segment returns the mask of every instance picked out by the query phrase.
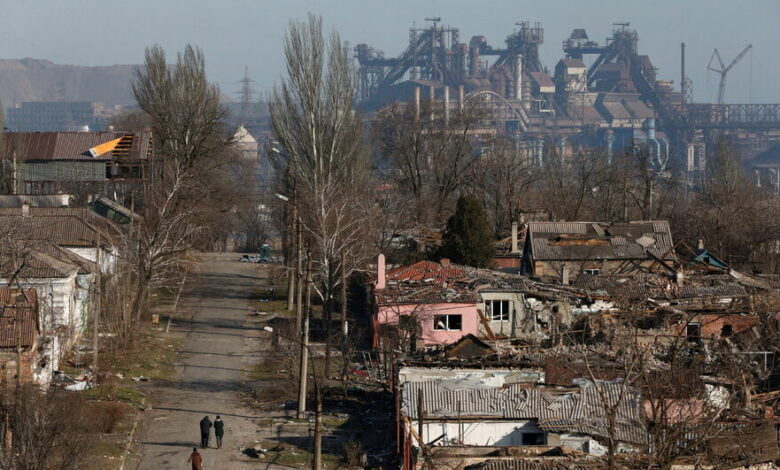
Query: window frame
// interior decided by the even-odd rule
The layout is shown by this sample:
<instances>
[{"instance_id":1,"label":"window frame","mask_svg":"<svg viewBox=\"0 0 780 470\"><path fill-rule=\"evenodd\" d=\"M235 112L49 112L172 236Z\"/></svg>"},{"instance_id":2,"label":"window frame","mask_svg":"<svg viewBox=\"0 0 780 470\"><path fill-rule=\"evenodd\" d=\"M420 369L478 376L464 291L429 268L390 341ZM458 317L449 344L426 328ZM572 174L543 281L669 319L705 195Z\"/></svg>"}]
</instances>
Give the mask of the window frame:
<instances>
[{"instance_id":1,"label":"window frame","mask_svg":"<svg viewBox=\"0 0 780 470\"><path fill-rule=\"evenodd\" d=\"M433 317L433 331L463 331L463 314L435 314ZM460 317L460 328L450 328L450 317ZM445 328L439 328L439 322L443 321Z\"/></svg>"},{"instance_id":2,"label":"window frame","mask_svg":"<svg viewBox=\"0 0 780 470\"><path fill-rule=\"evenodd\" d=\"M511 320L511 301L507 299L488 299L485 301L486 309L489 313L489 317L491 322L507 322ZM497 302L501 306L500 310L501 310L498 316L495 313L494 306ZM502 307L506 304L506 310Z\"/></svg>"}]
</instances>

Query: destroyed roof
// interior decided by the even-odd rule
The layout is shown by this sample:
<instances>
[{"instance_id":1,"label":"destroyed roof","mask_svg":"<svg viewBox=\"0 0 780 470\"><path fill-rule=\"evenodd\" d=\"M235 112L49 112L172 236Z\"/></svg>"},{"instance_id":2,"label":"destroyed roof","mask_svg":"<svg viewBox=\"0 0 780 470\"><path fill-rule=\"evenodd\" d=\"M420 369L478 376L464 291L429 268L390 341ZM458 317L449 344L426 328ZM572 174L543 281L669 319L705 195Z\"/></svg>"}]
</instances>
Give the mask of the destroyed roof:
<instances>
[{"instance_id":1,"label":"destroyed roof","mask_svg":"<svg viewBox=\"0 0 780 470\"><path fill-rule=\"evenodd\" d=\"M20 347L25 348L33 345L38 332L38 310L37 295L35 289L22 289L0 288L0 348L4 349Z\"/></svg>"},{"instance_id":2,"label":"destroyed roof","mask_svg":"<svg viewBox=\"0 0 780 470\"><path fill-rule=\"evenodd\" d=\"M593 470L599 468L603 468L603 462L593 462L589 463L560 461L540 459L541 460L529 460L525 457L521 459L494 459L466 467L467 470Z\"/></svg>"},{"instance_id":3,"label":"destroyed roof","mask_svg":"<svg viewBox=\"0 0 780 470\"><path fill-rule=\"evenodd\" d=\"M130 133L124 132L102 131L104 132L11 132L5 133L0 149L4 155L10 156L14 155L20 160L97 160L101 161L115 159L144 160L148 158L151 153L152 145L152 133L148 131ZM90 150L116 139L123 139L113 149L94 157Z\"/></svg>"},{"instance_id":4,"label":"destroyed roof","mask_svg":"<svg viewBox=\"0 0 780 470\"><path fill-rule=\"evenodd\" d=\"M473 304L480 301L480 297L461 287L444 287L434 284L427 284L418 282L398 285L389 285L384 289L380 289L376 291L376 301L377 305L397 305L420 304L457 303Z\"/></svg>"},{"instance_id":5,"label":"destroyed roof","mask_svg":"<svg viewBox=\"0 0 780 470\"><path fill-rule=\"evenodd\" d=\"M444 284L448 282L464 278L469 268L464 266L451 263L447 260L442 260L441 264L430 261L421 261L411 265L403 266L389 270L386 274L386 278L387 282L398 281L406 282L421 281L431 282L437 284Z\"/></svg>"},{"instance_id":6,"label":"destroyed roof","mask_svg":"<svg viewBox=\"0 0 780 470\"><path fill-rule=\"evenodd\" d=\"M689 299L703 297L743 297L748 295L747 290L737 282L723 278L711 279L704 277L692 277L685 280L686 284L682 285L673 282L669 277L655 274L642 274L630 276L607 276L582 274L574 281L574 287L581 289L593 297L621 300L674 299Z\"/></svg>"},{"instance_id":7,"label":"destroyed roof","mask_svg":"<svg viewBox=\"0 0 780 470\"><path fill-rule=\"evenodd\" d=\"M592 222L529 222L528 227L527 244L530 243L530 254L534 261L574 260L615 260L648 259L647 251L657 257L671 259L672 239L668 221L638 221L636 222L611 224Z\"/></svg>"},{"instance_id":8,"label":"destroyed roof","mask_svg":"<svg viewBox=\"0 0 780 470\"><path fill-rule=\"evenodd\" d=\"M640 444L646 444L647 436L642 420L642 410L639 395L633 390L624 391L622 384L600 382L596 385L586 384L575 390L569 390L529 388L522 384L511 384L500 388L483 385L464 386L460 383L447 379L434 381L404 383L402 390L402 412L411 419L418 419L418 396L422 393L422 405L426 419L490 418L505 419L535 419L540 428L549 432L577 432L607 438L608 432L605 405L611 407L616 405L616 436L619 441Z\"/></svg>"},{"instance_id":9,"label":"destroyed roof","mask_svg":"<svg viewBox=\"0 0 780 470\"><path fill-rule=\"evenodd\" d=\"M482 301L478 293L484 291L526 291L529 284L527 278L494 270L477 268L452 263L445 259L440 263L429 261L423 261L410 265L398 267L390 270L386 273L386 288L376 290L376 304L383 305L421 303L474 303Z\"/></svg>"}]
</instances>

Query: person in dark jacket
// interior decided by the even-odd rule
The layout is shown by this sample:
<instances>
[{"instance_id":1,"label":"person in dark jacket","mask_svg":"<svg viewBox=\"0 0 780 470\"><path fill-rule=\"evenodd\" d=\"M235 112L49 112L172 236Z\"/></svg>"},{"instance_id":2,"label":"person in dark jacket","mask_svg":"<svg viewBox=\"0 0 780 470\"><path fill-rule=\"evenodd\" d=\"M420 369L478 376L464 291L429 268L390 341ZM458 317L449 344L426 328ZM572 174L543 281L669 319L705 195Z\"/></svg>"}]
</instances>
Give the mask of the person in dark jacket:
<instances>
[{"instance_id":1,"label":"person in dark jacket","mask_svg":"<svg viewBox=\"0 0 780 470\"><path fill-rule=\"evenodd\" d=\"M222 440L224 433L224 423L219 415L217 415L214 424L214 430L216 438L216 444L218 449L222 449Z\"/></svg>"},{"instance_id":2,"label":"person in dark jacket","mask_svg":"<svg viewBox=\"0 0 780 470\"><path fill-rule=\"evenodd\" d=\"M207 415L200 421L201 443L201 447L205 448L209 447L210 429L211 431L212 423Z\"/></svg>"},{"instance_id":3,"label":"person in dark jacket","mask_svg":"<svg viewBox=\"0 0 780 470\"><path fill-rule=\"evenodd\" d=\"M191 470L203 470L202 463L202 456L198 453L197 448L193 448L193 450L187 462L192 464Z\"/></svg>"}]
</instances>

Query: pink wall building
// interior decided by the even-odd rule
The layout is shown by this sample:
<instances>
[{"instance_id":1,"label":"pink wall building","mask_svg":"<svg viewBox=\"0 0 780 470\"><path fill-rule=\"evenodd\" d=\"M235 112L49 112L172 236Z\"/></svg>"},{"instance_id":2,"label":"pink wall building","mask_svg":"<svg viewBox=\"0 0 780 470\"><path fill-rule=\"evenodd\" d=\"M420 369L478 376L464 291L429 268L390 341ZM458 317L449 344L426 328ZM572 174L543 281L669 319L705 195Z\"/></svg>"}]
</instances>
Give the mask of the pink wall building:
<instances>
[{"instance_id":1,"label":"pink wall building","mask_svg":"<svg viewBox=\"0 0 780 470\"><path fill-rule=\"evenodd\" d=\"M466 334L478 335L479 314L476 307L480 301L479 296L457 286L455 280L462 278L464 273L461 267L450 264L448 260L437 263L425 261L386 272L384 256L380 254L378 261L378 272L374 290L374 296L376 308L374 320L375 332L375 347L379 344L378 330L384 325L393 325L404 331L409 331L413 322L419 325L416 339L430 345L453 343Z\"/></svg>"}]
</instances>

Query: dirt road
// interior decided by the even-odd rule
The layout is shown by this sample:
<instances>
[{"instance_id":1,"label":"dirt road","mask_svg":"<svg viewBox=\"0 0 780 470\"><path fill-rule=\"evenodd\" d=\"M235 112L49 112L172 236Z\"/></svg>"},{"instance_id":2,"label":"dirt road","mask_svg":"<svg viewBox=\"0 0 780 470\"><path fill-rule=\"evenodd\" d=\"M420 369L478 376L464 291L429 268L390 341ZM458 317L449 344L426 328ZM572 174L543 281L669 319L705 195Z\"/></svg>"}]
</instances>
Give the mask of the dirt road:
<instances>
[{"instance_id":1,"label":"dirt road","mask_svg":"<svg viewBox=\"0 0 780 470\"><path fill-rule=\"evenodd\" d=\"M252 294L263 281L258 265L237 262L238 254L209 254L201 265L199 278L191 292L180 304L180 310L191 315L189 320L174 321L170 333L183 337L176 365L176 375L169 381L147 385L153 408L145 412L141 420L133 452L138 458L137 468L142 470L189 469L186 460L193 447L200 442L198 423L207 414L212 421L216 415L221 415L225 423L225 440L223 450L216 449L212 432L211 448L200 450L206 469L256 469L258 462L242 454L243 446L256 438L258 416L240 403L239 394L247 388L241 374L251 366L258 339L255 326L248 326L247 307Z\"/></svg>"}]
</instances>

